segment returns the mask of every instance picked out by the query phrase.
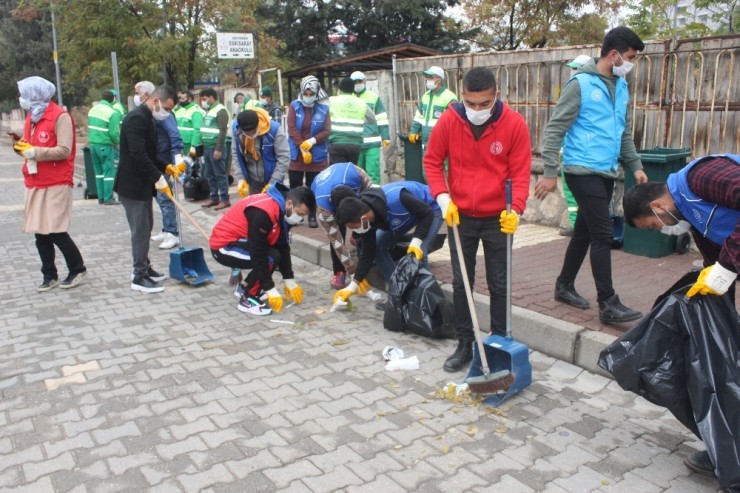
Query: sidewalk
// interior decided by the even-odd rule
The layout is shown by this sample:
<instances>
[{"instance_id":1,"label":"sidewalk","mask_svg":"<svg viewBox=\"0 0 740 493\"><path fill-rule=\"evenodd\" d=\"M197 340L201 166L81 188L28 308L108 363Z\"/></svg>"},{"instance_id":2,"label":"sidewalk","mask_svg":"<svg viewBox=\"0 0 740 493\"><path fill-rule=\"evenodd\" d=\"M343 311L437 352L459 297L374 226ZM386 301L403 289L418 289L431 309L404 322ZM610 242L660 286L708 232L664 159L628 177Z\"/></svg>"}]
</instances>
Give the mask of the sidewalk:
<instances>
[{"instance_id":1,"label":"sidewalk","mask_svg":"<svg viewBox=\"0 0 740 493\"><path fill-rule=\"evenodd\" d=\"M681 464L685 455L704 446L664 410L620 389L612 380L533 350L533 383L498 409L444 399L435 393L448 381L462 381L466 373L446 374L440 367L455 345L453 341L436 341L383 330L381 312L358 298L355 313L328 313L332 292L328 287L329 270L296 258L296 277L306 293L304 303L267 317L251 317L236 311L236 300L227 285L228 271L206 256L217 280L198 289L167 280L165 293L148 295L130 291L130 235L122 209L82 200L83 188L75 188L72 236L80 247L90 273L84 284L72 290L34 291L41 278L33 237L20 232L23 191L18 159L0 144L0 222L4 235L0 247L5 283L0 322L0 491L49 492L336 492L534 492L715 492L717 481L692 474ZM420 371L386 372L380 354L385 345L395 345L420 359ZM550 243L517 247L514 258L519 272L530 271L526 283L538 284L524 251L565 243L555 237ZM211 226L219 216L189 202L185 205L205 228ZM150 255L155 268L166 270L170 254L153 246ZM187 246L207 246L194 229L184 222ZM293 242L309 244L311 231L297 227ZM558 320L539 314L545 331ZM435 270L446 267L442 256L434 262Z\"/></svg>"}]
</instances>

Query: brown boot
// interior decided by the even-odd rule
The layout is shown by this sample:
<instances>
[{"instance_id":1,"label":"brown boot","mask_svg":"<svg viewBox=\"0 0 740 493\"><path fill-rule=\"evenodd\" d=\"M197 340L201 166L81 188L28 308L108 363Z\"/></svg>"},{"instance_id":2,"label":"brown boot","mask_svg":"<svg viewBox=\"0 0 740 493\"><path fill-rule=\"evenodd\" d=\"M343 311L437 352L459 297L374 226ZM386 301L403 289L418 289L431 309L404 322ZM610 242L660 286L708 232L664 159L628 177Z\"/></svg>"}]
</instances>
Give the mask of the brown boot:
<instances>
[{"instance_id":1,"label":"brown boot","mask_svg":"<svg viewBox=\"0 0 740 493\"><path fill-rule=\"evenodd\" d=\"M207 203L202 205L202 207L206 208L210 208L218 205L221 203L217 200L212 200Z\"/></svg>"},{"instance_id":2,"label":"brown boot","mask_svg":"<svg viewBox=\"0 0 740 493\"><path fill-rule=\"evenodd\" d=\"M219 204L214 206L213 209L214 210L220 210L228 208L232 207L231 206L230 202L220 202Z\"/></svg>"}]
</instances>

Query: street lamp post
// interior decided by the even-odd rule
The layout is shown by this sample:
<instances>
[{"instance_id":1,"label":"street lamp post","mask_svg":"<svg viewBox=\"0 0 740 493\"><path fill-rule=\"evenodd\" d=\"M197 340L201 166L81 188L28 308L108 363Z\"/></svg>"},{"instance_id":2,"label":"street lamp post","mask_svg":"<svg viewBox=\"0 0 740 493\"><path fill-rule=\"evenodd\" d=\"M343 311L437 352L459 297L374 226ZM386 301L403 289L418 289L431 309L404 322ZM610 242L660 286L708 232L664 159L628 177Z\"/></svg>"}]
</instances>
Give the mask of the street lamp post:
<instances>
[{"instance_id":1,"label":"street lamp post","mask_svg":"<svg viewBox=\"0 0 740 493\"><path fill-rule=\"evenodd\" d=\"M56 80L57 93L58 105L64 107L63 103L61 83L61 79L59 62L58 57L57 44L55 24L55 19L53 3L50 0L51 20L52 29L53 51L53 58L55 66Z\"/></svg>"}]
</instances>

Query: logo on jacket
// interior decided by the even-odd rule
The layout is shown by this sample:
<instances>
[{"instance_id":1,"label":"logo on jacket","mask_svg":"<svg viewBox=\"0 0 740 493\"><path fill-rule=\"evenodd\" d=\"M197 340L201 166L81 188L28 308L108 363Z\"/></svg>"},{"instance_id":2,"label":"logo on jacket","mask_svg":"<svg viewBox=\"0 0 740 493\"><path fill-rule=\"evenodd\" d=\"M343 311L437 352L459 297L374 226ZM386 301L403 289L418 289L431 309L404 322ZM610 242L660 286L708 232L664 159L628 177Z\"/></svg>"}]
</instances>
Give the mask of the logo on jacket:
<instances>
[{"instance_id":1,"label":"logo on jacket","mask_svg":"<svg viewBox=\"0 0 740 493\"><path fill-rule=\"evenodd\" d=\"M594 89L591 93L591 99L594 101L598 102L602 100L603 98L603 93L598 89Z\"/></svg>"},{"instance_id":2,"label":"logo on jacket","mask_svg":"<svg viewBox=\"0 0 740 493\"><path fill-rule=\"evenodd\" d=\"M402 220L398 218L395 218L391 220L391 227L398 227L402 222Z\"/></svg>"},{"instance_id":3,"label":"logo on jacket","mask_svg":"<svg viewBox=\"0 0 740 493\"><path fill-rule=\"evenodd\" d=\"M50 136L48 132L46 131L41 131L38 135L38 139L40 143L46 143L50 141Z\"/></svg>"},{"instance_id":4,"label":"logo on jacket","mask_svg":"<svg viewBox=\"0 0 740 493\"><path fill-rule=\"evenodd\" d=\"M503 146L501 142L497 141L496 141L491 144L491 145L489 149L490 153L494 155L498 155L502 153L503 151Z\"/></svg>"}]
</instances>

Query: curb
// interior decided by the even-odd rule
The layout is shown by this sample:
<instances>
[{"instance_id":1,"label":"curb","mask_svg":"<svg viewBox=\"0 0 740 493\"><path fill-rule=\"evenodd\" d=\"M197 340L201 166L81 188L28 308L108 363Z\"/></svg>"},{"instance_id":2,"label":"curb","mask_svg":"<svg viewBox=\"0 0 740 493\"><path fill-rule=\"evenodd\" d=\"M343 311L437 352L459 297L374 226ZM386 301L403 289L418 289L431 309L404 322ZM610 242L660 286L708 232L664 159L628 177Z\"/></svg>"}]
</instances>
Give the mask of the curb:
<instances>
[{"instance_id":1,"label":"curb","mask_svg":"<svg viewBox=\"0 0 740 493\"><path fill-rule=\"evenodd\" d=\"M512 306L512 328L514 338L526 344L530 349L538 351L560 360L573 364L594 373L611 378L610 374L598 367L597 363L600 352L617 338L616 337L591 330L579 325L564 321L523 308ZM294 234L291 241L291 254L329 270L333 269L328 243ZM489 297L478 293L473 294L480 327L485 328L490 326ZM452 300L452 284L442 283L441 287L450 301ZM371 276L370 283L376 285Z\"/></svg>"}]
</instances>

